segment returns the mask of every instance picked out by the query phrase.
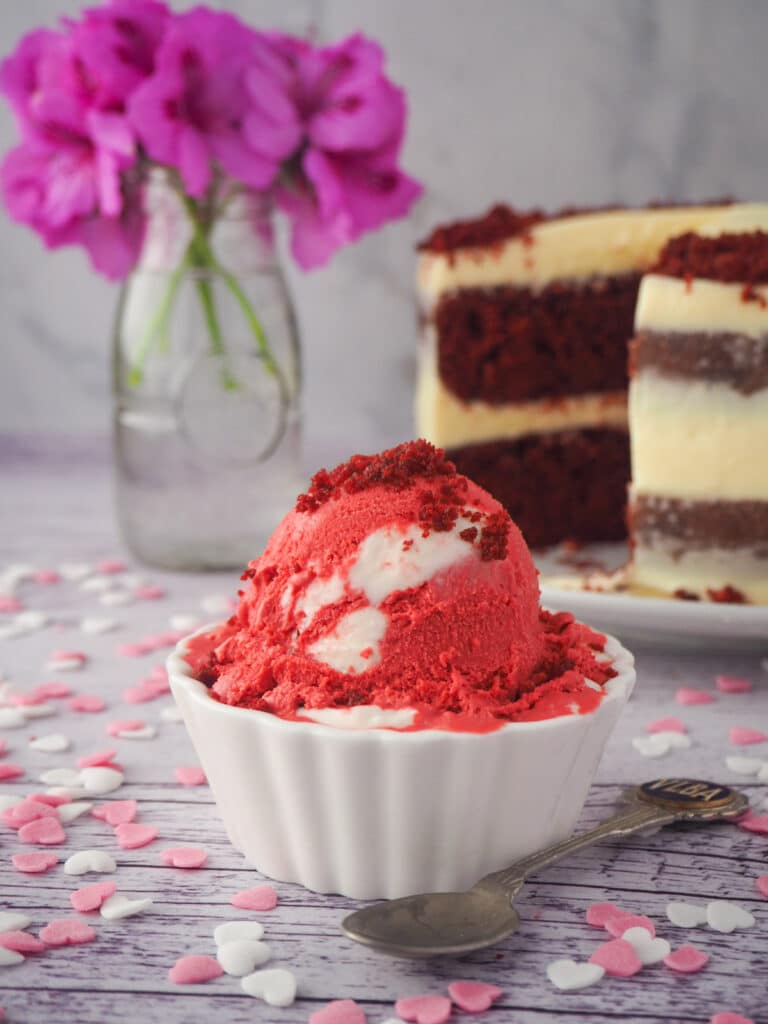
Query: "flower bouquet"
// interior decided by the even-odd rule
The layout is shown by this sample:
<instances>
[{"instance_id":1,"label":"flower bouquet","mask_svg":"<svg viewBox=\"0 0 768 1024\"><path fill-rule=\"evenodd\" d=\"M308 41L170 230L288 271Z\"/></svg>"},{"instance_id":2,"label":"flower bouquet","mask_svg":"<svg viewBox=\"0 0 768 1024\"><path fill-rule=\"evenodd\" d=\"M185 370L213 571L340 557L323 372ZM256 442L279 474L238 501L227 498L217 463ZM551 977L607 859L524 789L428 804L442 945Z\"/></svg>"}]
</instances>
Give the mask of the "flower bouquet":
<instances>
[{"instance_id":1,"label":"flower bouquet","mask_svg":"<svg viewBox=\"0 0 768 1024\"><path fill-rule=\"evenodd\" d=\"M147 561L178 566L224 565L247 560L254 552L253 529L246 529L236 552L199 556L205 535L232 533L231 523L222 528L223 507L242 499L242 467L250 461L274 461L294 419L298 376L294 319L271 244L275 213L288 219L291 255L302 269L321 267L339 248L408 211L422 188L397 165L406 119L405 95L385 76L383 49L359 33L329 47L250 27L231 14L200 7L178 14L157 0L113 0L53 29L29 33L0 67L0 89L15 113L20 139L0 168L0 187L10 217L35 229L48 248L83 245L95 269L113 280L125 279L116 334L115 373L119 510L129 542ZM169 554L169 536L177 537L195 507L199 521L179 555ZM147 450L137 457L136 425L153 417ZM217 505L202 515L201 490L217 490ZM139 537L150 521L158 542L148 545ZM258 532L265 534L275 523L267 515ZM277 494L268 481L259 493ZM213 469L224 461L224 479Z\"/></svg>"}]
</instances>

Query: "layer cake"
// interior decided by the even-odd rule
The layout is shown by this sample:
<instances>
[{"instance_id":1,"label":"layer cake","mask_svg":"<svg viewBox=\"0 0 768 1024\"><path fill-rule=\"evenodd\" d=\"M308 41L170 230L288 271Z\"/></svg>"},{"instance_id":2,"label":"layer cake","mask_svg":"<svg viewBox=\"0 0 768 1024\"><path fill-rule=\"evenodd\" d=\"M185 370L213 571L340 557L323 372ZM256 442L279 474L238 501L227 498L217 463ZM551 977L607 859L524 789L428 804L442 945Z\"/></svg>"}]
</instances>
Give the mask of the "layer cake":
<instances>
[{"instance_id":1,"label":"layer cake","mask_svg":"<svg viewBox=\"0 0 768 1024\"><path fill-rule=\"evenodd\" d=\"M730 223L751 225L766 221L766 207L723 203L694 206L568 211L552 217L540 211L520 212L496 205L484 217L439 227L419 246L418 287L424 322L417 391L417 433L447 450L459 469L493 493L519 524L529 544L539 548L569 538L582 541L611 540L626 537L625 512L630 463L627 423L627 343L632 334L639 281L669 239L689 231L722 230Z\"/></svg>"},{"instance_id":2,"label":"layer cake","mask_svg":"<svg viewBox=\"0 0 768 1024\"><path fill-rule=\"evenodd\" d=\"M689 233L670 241L640 285L634 336L630 346L631 376L629 395L632 477L629 517L633 557L629 575L633 585L680 597L768 603L768 233L760 231L704 237Z\"/></svg>"}]
</instances>

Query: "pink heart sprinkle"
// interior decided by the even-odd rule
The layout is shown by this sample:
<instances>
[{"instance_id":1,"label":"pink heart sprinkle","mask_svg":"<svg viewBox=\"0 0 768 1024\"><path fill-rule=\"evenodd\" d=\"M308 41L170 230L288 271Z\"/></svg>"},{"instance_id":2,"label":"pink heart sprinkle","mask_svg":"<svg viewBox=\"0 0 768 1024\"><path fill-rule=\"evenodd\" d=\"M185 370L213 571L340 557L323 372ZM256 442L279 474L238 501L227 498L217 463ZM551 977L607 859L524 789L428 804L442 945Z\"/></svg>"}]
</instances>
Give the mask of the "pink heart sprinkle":
<instances>
[{"instance_id":1,"label":"pink heart sprinkle","mask_svg":"<svg viewBox=\"0 0 768 1024\"><path fill-rule=\"evenodd\" d=\"M448 986L448 993L454 1004L467 1013L481 1013L488 1009L494 1001L503 994L503 990L495 986L483 983L470 981L453 981Z\"/></svg>"},{"instance_id":2,"label":"pink heart sprinkle","mask_svg":"<svg viewBox=\"0 0 768 1024\"><path fill-rule=\"evenodd\" d=\"M721 692L734 694L735 693L743 693L751 691L753 687L752 682L748 679L719 674L716 678L716 687Z\"/></svg>"},{"instance_id":3,"label":"pink heart sprinkle","mask_svg":"<svg viewBox=\"0 0 768 1024\"><path fill-rule=\"evenodd\" d=\"M361 1007L352 999L334 1000L322 1008L312 1013L308 1020L308 1024L366 1024L366 1017Z\"/></svg>"},{"instance_id":4,"label":"pink heart sprinkle","mask_svg":"<svg viewBox=\"0 0 768 1024\"><path fill-rule=\"evenodd\" d=\"M95 568L98 573L108 575L121 573L125 571L126 567L125 562L119 559L108 559L97 561Z\"/></svg>"},{"instance_id":5,"label":"pink heart sprinkle","mask_svg":"<svg viewBox=\"0 0 768 1024\"><path fill-rule=\"evenodd\" d=\"M759 892L768 899L768 875L757 877L756 882L756 886Z\"/></svg>"},{"instance_id":6,"label":"pink heart sprinkle","mask_svg":"<svg viewBox=\"0 0 768 1024\"><path fill-rule=\"evenodd\" d=\"M52 699L59 699L69 697L72 692L71 687L64 683L57 681L54 681L38 685L33 692L35 696L40 698L44 701Z\"/></svg>"},{"instance_id":7,"label":"pink heart sprinkle","mask_svg":"<svg viewBox=\"0 0 768 1024\"><path fill-rule=\"evenodd\" d=\"M683 722L677 717L666 717L647 723L645 727L646 732L653 734L659 732L671 732L686 733L686 728Z\"/></svg>"},{"instance_id":8,"label":"pink heart sprinkle","mask_svg":"<svg viewBox=\"0 0 768 1024\"><path fill-rule=\"evenodd\" d=\"M17 598L0 594L0 612L15 613L23 610L23 606Z\"/></svg>"},{"instance_id":9,"label":"pink heart sprinkle","mask_svg":"<svg viewBox=\"0 0 768 1024\"><path fill-rule=\"evenodd\" d=\"M724 1011L716 1014L711 1018L709 1024L754 1024L754 1021L734 1012Z\"/></svg>"},{"instance_id":10,"label":"pink heart sprinkle","mask_svg":"<svg viewBox=\"0 0 768 1024\"><path fill-rule=\"evenodd\" d=\"M754 729L747 727L735 726L730 728L729 733L729 739L732 744L737 745L749 745L761 743L768 739L768 734L759 730Z\"/></svg>"},{"instance_id":11,"label":"pink heart sprinkle","mask_svg":"<svg viewBox=\"0 0 768 1024\"><path fill-rule=\"evenodd\" d=\"M58 816L37 818L24 824L18 831L19 840L26 843L46 845L59 845L67 841L66 835Z\"/></svg>"},{"instance_id":12,"label":"pink heart sprinkle","mask_svg":"<svg viewBox=\"0 0 768 1024\"><path fill-rule=\"evenodd\" d=\"M655 927L651 919L643 915L635 915L628 912L620 911L615 915L609 916L605 922L605 929L615 938L619 938L630 928L639 927L644 929L649 932L651 937L655 937Z\"/></svg>"},{"instance_id":13,"label":"pink heart sprinkle","mask_svg":"<svg viewBox=\"0 0 768 1024\"><path fill-rule=\"evenodd\" d=\"M25 954L31 954L41 952L47 948L46 945L33 935L24 931L17 930L0 933L0 947L10 950Z\"/></svg>"},{"instance_id":14,"label":"pink heart sprinkle","mask_svg":"<svg viewBox=\"0 0 768 1024\"><path fill-rule=\"evenodd\" d=\"M0 764L0 781L5 781L19 777L25 774L24 770L20 765L7 762Z\"/></svg>"},{"instance_id":15,"label":"pink heart sprinkle","mask_svg":"<svg viewBox=\"0 0 768 1024\"><path fill-rule=\"evenodd\" d=\"M50 569L42 569L35 572L31 578L33 582L46 585L60 582L61 578L60 574L56 570Z\"/></svg>"},{"instance_id":16,"label":"pink heart sprinkle","mask_svg":"<svg viewBox=\"0 0 768 1024\"><path fill-rule=\"evenodd\" d=\"M123 823L116 826L115 833L119 844L122 849L136 849L147 845L157 838L158 832L157 828L145 824L131 823Z\"/></svg>"},{"instance_id":17,"label":"pink heart sprinkle","mask_svg":"<svg viewBox=\"0 0 768 1024\"><path fill-rule=\"evenodd\" d=\"M123 698L126 703L133 704L138 704L148 702L157 698L158 695L154 691L139 687L126 689L123 693Z\"/></svg>"},{"instance_id":18,"label":"pink heart sprinkle","mask_svg":"<svg viewBox=\"0 0 768 1024\"><path fill-rule=\"evenodd\" d=\"M134 597L139 600L156 600L164 598L167 595L165 589L159 586L150 585L136 588L133 593Z\"/></svg>"},{"instance_id":19,"label":"pink heart sprinkle","mask_svg":"<svg viewBox=\"0 0 768 1024\"><path fill-rule=\"evenodd\" d=\"M174 774L177 780L181 785L189 787L204 785L207 781L204 771L198 766L179 766L174 769Z\"/></svg>"},{"instance_id":20,"label":"pink heart sprinkle","mask_svg":"<svg viewBox=\"0 0 768 1024\"><path fill-rule=\"evenodd\" d=\"M599 947L591 956L589 962L603 967L609 975L621 977L629 977L639 972L642 968L642 963L632 945L625 940L618 938L610 941Z\"/></svg>"},{"instance_id":21,"label":"pink heart sprinkle","mask_svg":"<svg viewBox=\"0 0 768 1024\"><path fill-rule=\"evenodd\" d=\"M91 815L96 818L104 821L113 827L132 822L136 816L137 810L137 802L134 800L121 800L107 803L94 807L91 811Z\"/></svg>"},{"instance_id":22,"label":"pink heart sprinkle","mask_svg":"<svg viewBox=\"0 0 768 1024\"><path fill-rule=\"evenodd\" d=\"M94 929L84 921L76 918L54 919L39 932L39 938L49 946L59 946L86 943L94 940L96 936Z\"/></svg>"},{"instance_id":23,"label":"pink heart sprinkle","mask_svg":"<svg viewBox=\"0 0 768 1024\"><path fill-rule=\"evenodd\" d=\"M110 721L107 726L107 733L114 737L118 737L121 733L134 731L145 728L146 722L139 720Z\"/></svg>"},{"instance_id":24,"label":"pink heart sprinkle","mask_svg":"<svg viewBox=\"0 0 768 1024\"><path fill-rule=\"evenodd\" d=\"M20 707L32 707L45 703L46 697L34 691L29 693L17 693L9 695L8 702L11 706Z\"/></svg>"},{"instance_id":25,"label":"pink heart sprinkle","mask_svg":"<svg viewBox=\"0 0 768 1024\"><path fill-rule=\"evenodd\" d=\"M750 810L742 817L737 822L739 827L754 833L768 835L768 815L756 815Z\"/></svg>"},{"instance_id":26,"label":"pink heart sprinkle","mask_svg":"<svg viewBox=\"0 0 768 1024\"><path fill-rule=\"evenodd\" d=\"M683 687L678 689L675 696L677 703L681 705L695 705L706 704L714 702L715 698L712 694L699 689Z\"/></svg>"},{"instance_id":27,"label":"pink heart sprinkle","mask_svg":"<svg viewBox=\"0 0 768 1024\"><path fill-rule=\"evenodd\" d=\"M71 797L62 795L42 793L34 793L29 795L28 799L37 802L47 804L54 808L71 802Z\"/></svg>"},{"instance_id":28,"label":"pink heart sprinkle","mask_svg":"<svg viewBox=\"0 0 768 1024\"><path fill-rule=\"evenodd\" d=\"M667 955L663 960L664 964L673 970L682 973L693 973L699 971L705 966L709 959L708 954L689 945L684 945Z\"/></svg>"},{"instance_id":29,"label":"pink heart sprinkle","mask_svg":"<svg viewBox=\"0 0 768 1024\"><path fill-rule=\"evenodd\" d=\"M406 998L398 999L395 1004L395 1013L403 1020L417 1024L443 1024L451 1016L451 1000L444 996L430 995L422 995Z\"/></svg>"},{"instance_id":30,"label":"pink heart sprinkle","mask_svg":"<svg viewBox=\"0 0 768 1024\"><path fill-rule=\"evenodd\" d=\"M103 766L110 766L110 761L111 763L118 752L114 749L104 749L93 754L80 757L77 761L77 767L81 768Z\"/></svg>"},{"instance_id":31,"label":"pink heart sprinkle","mask_svg":"<svg viewBox=\"0 0 768 1024\"><path fill-rule=\"evenodd\" d=\"M270 885L265 884L236 893L231 899L230 904L240 909L258 911L268 911L274 909L278 901L276 890Z\"/></svg>"},{"instance_id":32,"label":"pink heart sprinkle","mask_svg":"<svg viewBox=\"0 0 768 1024\"><path fill-rule=\"evenodd\" d=\"M103 881L78 889L70 894L70 901L74 909L80 913L86 913L99 909L106 900L115 893L117 887L115 881Z\"/></svg>"},{"instance_id":33,"label":"pink heart sprinkle","mask_svg":"<svg viewBox=\"0 0 768 1024\"><path fill-rule=\"evenodd\" d=\"M168 972L169 981L175 984L194 984L208 981L223 975L223 970L217 960L209 956L201 955L190 955L178 959L175 964Z\"/></svg>"},{"instance_id":34,"label":"pink heart sprinkle","mask_svg":"<svg viewBox=\"0 0 768 1024\"><path fill-rule=\"evenodd\" d=\"M56 809L46 802L25 798L21 803L7 807L0 814L0 821L11 828L17 829L34 820L45 817L58 817Z\"/></svg>"},{"instance_id":35,"label":"pink heart sprinkle","mask_svg":"<svg viewBox=\"0 0 768 1024\"><path fill-rule=\"evenodd\" d=\"M120 656L125 657L138 657L143 656L150 652L151 648L142 642L137 642L133 643L126 643L118 645L115 652Z\"/></svg>"},{"instance_id":36,"label":"pink heart sprinkle","mask_svg":"<svg viewBox=\"0 0 768 1024\"><path fill-rule=\"evenodd\" d=\"M199 868L204 864L207 858L207 852L202 849L191 847L180 847L178 848L168 848L163 850L160 855L163 862L169 866L188 869Z\"/></svg>"},{"instance_id":37,"label":"pink heart sprinkle","mask_svg":"<svg viewBox=\"0 0 768 1024\"><path fill-rule=\"evenodd\" d=\"M611 903L594 903L587 908L586 915L586 920L589 925L600 927L605 927L606 922L609 918L625 912Z\"/></svg>"},{"instance_id":38,"label":"pink heart sprinkle","mask_svg":"<svg viewBox=\"0 0 768 1024\"><path fill-rule=\"evenodd\" d=\"M88 661L88 655L82 651L62 649L58 649L51 653L49 660L54 661L77 661L83 664Z\"/></svg>"},{"instance_id":39,"label":"pink heart sprinkle","mask_svg":"<svg viewBox=\"0 0 768 1024\"><path fill-rule=\"evenodd\" d=\"M30 874L39 874L45 872L58 863L59 859L57 854L50 852L25 852L15 854L11 857L14 868L21 873Z\"/></svg>"},{"instance_id":40,"label":"pink heart sprinkle","mask_svg":"<svg viewBox=\"0 0 768 1024\"><path fill-rule=\"evenodd\" d=\"M82 694L74 697L68 702L68 707L73 711L78 712L93 713L102 711L107 707L102 698L94 695L88 695Z\"/></svg>"}]
</instances>

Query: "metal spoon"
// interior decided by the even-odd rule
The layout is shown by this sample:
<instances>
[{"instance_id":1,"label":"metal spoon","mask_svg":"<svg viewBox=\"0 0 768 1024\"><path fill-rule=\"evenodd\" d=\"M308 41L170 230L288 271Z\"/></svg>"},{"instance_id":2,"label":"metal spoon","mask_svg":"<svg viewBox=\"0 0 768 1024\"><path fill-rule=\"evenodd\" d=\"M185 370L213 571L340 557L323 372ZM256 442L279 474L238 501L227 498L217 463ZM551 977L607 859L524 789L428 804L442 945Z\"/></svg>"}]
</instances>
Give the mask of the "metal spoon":
<instances>
[{"instance_id":1,"label":"metal spoon","mask_svg":"<svg viewBox=\"0 0 768 1024\"><path fill-rule=\"evenodd\" d=\"M519 861L509 868L487 875L466 892L443 892L414 895L369 906L347 916L340 925L349 938L393 956L412 958L464 954L496 944L518 929L519 918L511 903L527 877L566 855L606 838L622 837L650 827L658 827L679 821L707 822L737 817L749 807L748 798L740 792L705 781L675 778L652 781L630 791L627 805L612 817L587 832L550 846Z\"/></svg>"}]
</instances>

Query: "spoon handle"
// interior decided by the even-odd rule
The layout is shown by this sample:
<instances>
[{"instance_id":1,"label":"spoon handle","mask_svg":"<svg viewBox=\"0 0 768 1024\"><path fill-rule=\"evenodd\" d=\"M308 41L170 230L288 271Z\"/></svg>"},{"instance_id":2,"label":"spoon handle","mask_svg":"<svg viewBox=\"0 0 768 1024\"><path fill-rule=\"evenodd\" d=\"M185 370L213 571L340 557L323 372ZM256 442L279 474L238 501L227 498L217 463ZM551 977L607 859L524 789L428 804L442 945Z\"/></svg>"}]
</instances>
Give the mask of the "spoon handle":
<instances>
[{"instance_id":1,"label":"spoon handle","mask_svg":"<svg viewBox=\"0 0 768 1024\"><path fill-rule=\"evenodd\" d=\"M638 802L614 815L590 830L550 846L518 861L509 868L487 875L478 882L474 888L502 888L514 895L528 876L569 854L608 838L626 836L652 826L662 826L675 820L677 815L673 809Z\"/></svg>"}]
</instances>

